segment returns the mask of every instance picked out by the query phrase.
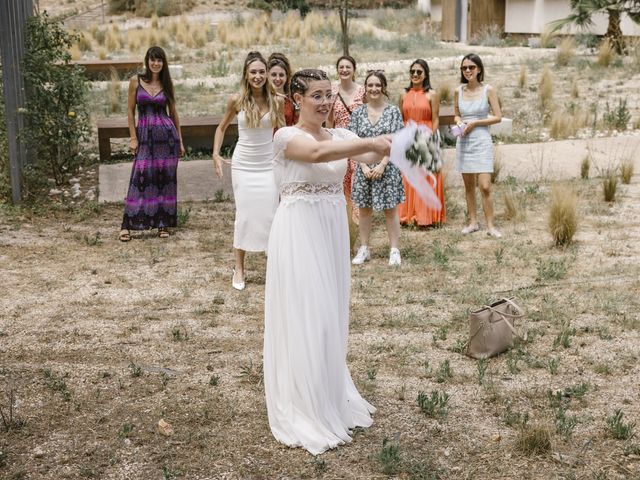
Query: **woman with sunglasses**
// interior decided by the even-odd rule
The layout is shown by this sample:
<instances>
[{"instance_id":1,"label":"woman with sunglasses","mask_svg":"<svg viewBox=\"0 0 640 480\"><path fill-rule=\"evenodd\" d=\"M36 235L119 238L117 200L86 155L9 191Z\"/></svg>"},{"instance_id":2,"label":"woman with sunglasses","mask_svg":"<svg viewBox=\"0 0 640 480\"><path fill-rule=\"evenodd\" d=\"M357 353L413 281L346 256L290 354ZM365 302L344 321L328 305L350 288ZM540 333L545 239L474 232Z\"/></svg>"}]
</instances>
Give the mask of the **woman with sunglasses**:
<instances>
[{"instance_id":1,"label":"woman with sunglasses","mask_svg":"<svg viewBox=\"0 0 640 480\"><path fill-rule=\"evenodd\" d=\"M437 132L439 125L439 96L430 83L429 67L426 61L422 59L417 59L410 65L410 83L400 97L400 106L405 124L412 119L417 125L425 125L433 132ZM403 178L406 195L406 201L398 206L400 224L415 224L423 227L441 224L446 221L446 216L444 196L444 188L442 174L438 172L435 176L435 186L431 177L426 178L434 189L442 206L440 210L429 209L422 201L413 187Z\"/></svg>"},{"instance_id":2,"label":"woman with sunglasses","mask_svg":"<svg viewBox=\"0 0 640 480\"><path fill-rule=\"evenodd\" d=\"M297 126L280 128L274 136L273 168L281 199L273 221L269 240L265 295L264 382L269 425L275 438L286 445L304 448L314 455L350 441L354 428L370 426L375 408L362 398L352 380L347 363L347 345L350 292L349 236L342 182L349 158L365 163L377 163L390 153L390 137L360 138L348 130L323 128L335 97L325 71L308 69L296 72L292 77L291 88L293 99L301 109Z\"/></svg>"},{"instance_id":3,"label":"woman with sunglasses","mask_svg":"<svg viewBox=\"0 0 640 480\"><path fill-rule=\"evenodd\" d=\"M496 91L491 85L483 84L484 76L484 69L482 61L478 55L471 53L463 58L461 64L461 85L454 93L455 122L463 133L457 138L456 149L457 170L462 173L469 219L469 224L461 230L463 234L472 234L480 229L476 214L476 183L480 190L488 235L499 238L503 235L494 226L493 204L491 186L491 174L493 170L493 145L488 126L501 121L501 111Z\"/></svg>"},{"instance_id":4,"label":"woman with sunglasses","mask_svg":"<svg viewBox=\"0 0 640 480\"><path fill-rule=\"evenodd\" d=\"M233 247L235 260L235 266L232 276L232 287L237 290L245 290L245 252L266 252L271 222L278 204L278 194L273 177L272 160L273 147L272 138L274 129L284 126L282 103L273 91L267 77L267 62L259 52L249 52L244 62L240 93L230 95L225 114L214 134L213 153L216 175L221 179L223 175L222 162L231 164L232 185L236 210L235 214ZM231 162L222 158L220 152L225 132L232 120L237 117L238 121L238 141L233 153Z\"/></svg>"},{"instance_id":5,"label":"woman with sunglasses","mask_svg":"<svg viewBox=\"0 0 640 480\"><path fill-rule=\"evenodd\" d=\"M361 246L352 261L353 265L359 265L370 259L369 240L372 228L373 211L384 211L390 244L389 265L396 266L401 264L399 245L400 228L397 210L397 205L405 200L405 195L400 170L385 157L380 163L373 165L359 164L355 172L351 195L352 202L359 208L359 229ZM365 88L367 103L357 108L352 114L348 128L362 138L394 133L403 127L402 115L397 106L389 104L384 97L388 98L386 77L381 69L368 72L365 78Z\"/></svg>"}]
</instances>

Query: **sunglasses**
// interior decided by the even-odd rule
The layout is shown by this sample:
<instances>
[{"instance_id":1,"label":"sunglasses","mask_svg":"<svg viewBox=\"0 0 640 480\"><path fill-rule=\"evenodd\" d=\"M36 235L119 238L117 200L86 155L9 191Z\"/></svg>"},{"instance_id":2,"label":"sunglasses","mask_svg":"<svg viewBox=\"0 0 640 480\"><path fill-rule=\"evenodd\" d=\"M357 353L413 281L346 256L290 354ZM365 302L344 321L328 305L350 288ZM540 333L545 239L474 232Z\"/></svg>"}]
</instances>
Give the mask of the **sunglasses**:
<instances>
[{"instance_id":1,"label":"sunglasses","mask_svg":"<svg viewBox=\"0 0 640 480\"><path fill-rule=\"evenodd\" d=\"M476 70L477 66L475 65L466 65L468 66L463 66L459 69L462 71L472 71Z\"/></svg>"},{"instance_id":2,"label":"sunglasses","mask_svg":"<svg viewBox=\"0 0 640 480\"><path fill-rule=\"evenodd\" d=\"M419 69L412 69L409 71L410 75L413 75L420 76L424 74L424 71Z\"/></svg>"}]
</instances>

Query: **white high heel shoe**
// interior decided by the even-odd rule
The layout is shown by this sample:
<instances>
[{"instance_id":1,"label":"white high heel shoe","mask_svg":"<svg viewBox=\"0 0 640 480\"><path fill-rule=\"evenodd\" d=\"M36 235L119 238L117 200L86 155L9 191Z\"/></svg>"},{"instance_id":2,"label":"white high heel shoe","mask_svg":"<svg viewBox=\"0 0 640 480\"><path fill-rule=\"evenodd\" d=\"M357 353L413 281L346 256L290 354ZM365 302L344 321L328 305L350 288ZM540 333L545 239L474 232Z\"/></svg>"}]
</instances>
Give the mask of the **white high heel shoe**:
<instances>
[{"instance_id":1,"label":"white high heel shoe","mask_svg":"<svg viewBox=\"0 0 640 480\"><path fill-rule=\"evenodd\" d=\"M232 287L235 289L240 291L245 289L245 281L237 282L235 280L235 273L236 273L235 269L233 269L232 280Z\"/></svg>"}]
</instances>

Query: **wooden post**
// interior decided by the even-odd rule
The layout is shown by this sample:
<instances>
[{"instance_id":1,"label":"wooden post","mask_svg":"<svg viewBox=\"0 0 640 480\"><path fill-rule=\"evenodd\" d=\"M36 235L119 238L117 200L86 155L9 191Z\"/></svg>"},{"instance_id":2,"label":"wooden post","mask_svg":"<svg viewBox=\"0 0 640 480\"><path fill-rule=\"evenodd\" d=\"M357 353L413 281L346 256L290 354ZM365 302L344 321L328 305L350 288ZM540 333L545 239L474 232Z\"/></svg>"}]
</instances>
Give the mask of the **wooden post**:
<instances>
[{"instance_id":1,"label":"wooden post","mask_svg":"<svg viewBox=\"0 0 640 480\"><path fill-rule=\"evenodd\" d=\"M33 14L33 5L32 0L1 0L0 5L0 56L2 60L3 83L7 132L12 194L12 200L14 204L20 203L21 195L22 170L28 162L26 149L21 135L25 128L23 116L20 112L26 104L26 98L22 68L22 63L25 51L26 27L27 19Z\"/></svg>"}]
</instances>

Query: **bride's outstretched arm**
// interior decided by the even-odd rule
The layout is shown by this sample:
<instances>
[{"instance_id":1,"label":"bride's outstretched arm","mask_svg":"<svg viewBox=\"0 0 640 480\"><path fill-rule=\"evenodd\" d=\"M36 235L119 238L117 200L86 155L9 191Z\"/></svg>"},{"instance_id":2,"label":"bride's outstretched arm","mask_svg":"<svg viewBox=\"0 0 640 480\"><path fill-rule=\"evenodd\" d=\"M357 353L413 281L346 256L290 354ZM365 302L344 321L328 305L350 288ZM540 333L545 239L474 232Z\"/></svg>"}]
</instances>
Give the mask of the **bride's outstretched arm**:
<instances>
[{"instance_id":1,"label":"bride's outstretched arm","mask_svg":"<svg viewBox=\"0 0 640 480\"><path fill-rule=\"evenodd\" d=\"M359 163L377 163L384 157L389 155L391 146L391 135L383 135L378 137L366 138L355 138L339 141L323 141L319 142L303 136L297 136L290 140L285 151L285 156L290 159L312 163L321 163L350 158Z\"/></svg>"}]
</instances>

